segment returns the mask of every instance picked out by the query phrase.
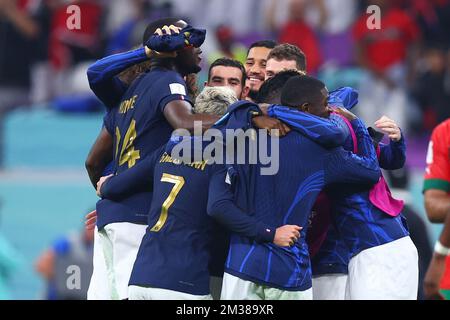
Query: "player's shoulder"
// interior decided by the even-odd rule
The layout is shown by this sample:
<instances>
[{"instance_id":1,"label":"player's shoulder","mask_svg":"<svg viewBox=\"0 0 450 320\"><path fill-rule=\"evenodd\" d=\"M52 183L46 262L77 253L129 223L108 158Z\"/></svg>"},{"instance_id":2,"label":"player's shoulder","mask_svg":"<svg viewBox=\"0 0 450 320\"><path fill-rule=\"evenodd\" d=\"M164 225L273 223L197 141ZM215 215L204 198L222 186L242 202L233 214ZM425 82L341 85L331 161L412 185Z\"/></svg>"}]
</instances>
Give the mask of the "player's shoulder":
<instances>
[{"instance_id":1,"label":"player's shoulder","mask_svg":"<svg viewBox=\"0 0 450 320\"><path fill-rule=\"evenodd\" d=\"M157 82L167 82L174 81L184 83L184 80L182 76L177 72L173 70L162 68L156 68L147 74L147 76L151 77L156 79Z\"/></svg>"},{"instance_id":2,"label":"player's shoulder","mask_svg":"<svg viewBox=\"0 0 450 320\"><path fill-rule=\"evenodd\" d=\"M438 125L433 131L434 134L443 134L447 136L449 136L450 134L450 119L448 119Z\"/></svg>"},{"instance_id":3,"label":"player's shoulder","mask_svg":"<svg viewBox=\"0 0 450 320\"><path fill-rule=\"evenodd\" d=\"M439 124L433 131L430 140L435 144L433 145L442 144L446 146L449 145L450 141L450 119L447 120Z\"/></svg>"}]
</instances>

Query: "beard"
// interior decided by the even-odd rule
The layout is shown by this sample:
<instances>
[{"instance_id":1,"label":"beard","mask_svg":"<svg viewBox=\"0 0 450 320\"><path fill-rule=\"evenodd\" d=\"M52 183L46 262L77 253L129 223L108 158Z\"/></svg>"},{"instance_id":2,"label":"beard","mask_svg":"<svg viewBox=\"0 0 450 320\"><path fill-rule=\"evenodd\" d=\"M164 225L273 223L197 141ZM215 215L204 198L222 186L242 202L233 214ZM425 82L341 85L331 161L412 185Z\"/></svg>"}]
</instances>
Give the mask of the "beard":
<instances>
[{"instance_id":1,"label":"beard","mask_svg":"<svg viewBox=\"0 0 450 320\"><path fill-rule=\"evenodd\" d=\"M193 65L189 67L190 71L188 74L196 74L200 72L202 70L200 66L198 65Z\"/></svg>"},{"instance_id":2,"label":"beard","mask_svg":"<svg viewBox=\"0 0 450 320\"><path fill-rule=\"evenodd\" d=\"M248 94L248 96L251 100L256 101L257 101L259 95L259 91L255 90L250 90Z\"/></svg>"},{"instance_id":3,"label":"beard","mask_svg":"<svg viewBox=\"0 0 450 320\"><path fill-rule=\"evenodd\" d=\"M190 74L197 74L201 71L201 67L198 65L193 63L191 64L181 63L177 63L177 68L180 73L184 76L186 76Z\"/></svg>"}]
</instances>

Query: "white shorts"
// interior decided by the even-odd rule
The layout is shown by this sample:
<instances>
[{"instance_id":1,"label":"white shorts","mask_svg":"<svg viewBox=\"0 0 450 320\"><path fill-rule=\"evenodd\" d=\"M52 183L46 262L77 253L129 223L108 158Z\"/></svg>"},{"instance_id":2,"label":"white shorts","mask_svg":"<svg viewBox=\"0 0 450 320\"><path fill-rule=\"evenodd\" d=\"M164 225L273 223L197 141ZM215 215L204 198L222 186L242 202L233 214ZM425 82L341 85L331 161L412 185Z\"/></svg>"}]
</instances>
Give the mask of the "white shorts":
<instances>
[{"instance_id":1,"label":"white shorts","mask_svg":"<svg viewBox=\"0 0 450 320\"><path fill-rule=\"evenodd\" d=\"M409 236L408 236L389 243L368 249L361 252L351 259L349 265L349 275L346 296L347 300L417 300L419 275L418 268L418 253L416 248Z\"/></svg>"},{"instance_id":2,"label":"white shorts","mask_svg":"<svg viewBox=\"0 0 450 320\"><path fill-rule=\"evenodd\" d=\"M324 275L313 277L312 283L313 289L313 300L345 300L346 287L347 283L348 275L344 274L328 274Z\"/></svg>"},{"instance_id":3,"label":"white shorts","mask_svg":"<svg viewBox=\"0 0 450 320\"><path fill-rule=\"evenodd\" d=\"M87 295L87 300L111 300L111 289L109 286L106 264L103 252L102 246L101 246L99 233L97 227L95 227L94 234L93 262L93 272L91 278Z\"/></svg>"},{"instance_id":4,"label":"white shorts","mask_svg":"<svg viewBox=\"0 0 450 320\"><path fill-rule=\"evenodd\" d=\"M212 300L212 295L203 295L203 296L184 293L165 289L153 288L148 288L137 286L129 286L128 293L129 291L129 300Z\"/></svg>"},{"instance_id":5,"label":"white shorts","mask_svg":"<svg viewBox=\"0 0 450 320\"><path fill-rule=\"evenodd\" d=\"M223 282L221 300L312 300L312 288L305 291L288 291L275 288L271 288L264 285L260 285L249 281L244 280L227 273L224 274Z\"/></svg>"},{"instance_id":6,"label":"white shorts","mask_svg":"<svg viewBox=\"0 0 450 320\"><path fill-rule=\"evenodd\" d=\"M142 239L145 234L147 226L124 222L126 223L117 223L109 224L99 231L100 241L106 264L107 275L110 291L110 299L115 300L122 300L128 298L128 286L131 274Z\"/></svg>"}]
</instances>

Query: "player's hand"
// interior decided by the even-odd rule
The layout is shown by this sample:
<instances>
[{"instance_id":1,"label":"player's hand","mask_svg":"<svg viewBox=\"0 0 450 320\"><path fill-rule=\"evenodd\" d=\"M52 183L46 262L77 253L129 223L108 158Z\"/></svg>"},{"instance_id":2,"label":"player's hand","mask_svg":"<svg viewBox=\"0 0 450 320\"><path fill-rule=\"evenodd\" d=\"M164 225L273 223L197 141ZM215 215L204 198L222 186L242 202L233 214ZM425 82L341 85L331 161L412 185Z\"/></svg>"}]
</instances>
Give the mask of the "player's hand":
<instances>
[{"instance_id":1,"label":"player's hand","mask_svg":"<svg viewBox=\"0 0 450 320\"><path fill-rule=\"evenodd\" d=\"M354 114L345 108L339 107L335 109L332 110L335 112L346 118L347 120L352 121L358 119L358 117Z\"/></svg>"},{"instance_id":2,"label":"player's hand","mask_svg":"<svg viewBox=\"0 0 450 320\"><path fill-rule=\"evenodd\" d=\"M176 51L180 50L187 47L200 47L206 39L206 30L193 28L192 26L188 26L182 29L174 25L166 26L168 25L158 28L152 36L146 41L145 45L149 50L154 51L156 56L163 57L169 56L170 57L176 56ZM147 51L147 56L152 54Z\"/></svg>"},{"instance_id":3,"label":"player's hand","mask_svg":"<svg viewBox=\"0 0 450 320\"><path fill-rule=\"evenodd\" d=\"M173 58L177 56L177 55L176 51L168 52L162 52L150 49L151 42L150 39L146 42L145 49L147 57L152 58L150 57L167 58ZM166 25L161 28L156 29L154 35L160 36L164 35L168 35L179 34L181 30L181 28L173 25L168 26Z\"/></svg>"},{"instance_id":4,"label":"player's hand","mask_svg":"<svg viewBox=\"0 0 450 320\"><path fill-rule=\"evenodd\" d=\"M424 292L426 300L443 300L443 298L439 291L440 287L440 283L445 271L446 263L446 258L445 256L434 253L426 274L424 281Z\"/></svg>"},{"instance_id":5,"label":"player's hand","mask_svg":"<svg viewBox=\"0 0 450 320\"><path fill-rule=\"evenodd\" d=\"M252 119L255 126L260 129L265 129L269 132L269 136L271 134L271 130L275 130L275 135L277 136L281 136L281 137L285 136L291 131L290 127L278 119L273 118L266 116L257 116Z\"/></svg>"},{"instance_id":6,"label":"player's hand","mask_svg":"<svg viewBox=\"0 0 450 320\"><path fill-rule=\"evenodd\" d=\"M281 247L290 247L294 245L296 241L300 238L300 232L303 228L293 225L285 225L276 229L275 236L273 242L277 245Z\"/></svg>"},{"instance_id":7,"label":"player's hand","mask_svg":"<svg viewBox=\"0 0 450 320\"><path fill-rule=\"evenodd\" d=\"M95 228L97 220L97 216L96 209L85 216L85 226L86 230L92 230Z\"/></svg>"},{"instance_id":8,"label":"player's hand","mask_svg":"<svg viewBox=\"0 0 450 320\"><path fill-rule=\"evenodd\" d=\"M111 174L110 175L101 177L97 183L97 196L102 197L101 192L102 185L104 184L106 180L107 180L111 177L115 175Z\"/></svg>"},{"instance_id":9,"label":"player's hand","mask_svg":"<svg viewBox=\"0 0 450 320\"><path fill-rule=\"evenodd\" d=\"M375 126L379 129L385 134L387 134L392 141L396 142L400 140L402 136L401 131L396 122L386 116L382 116L380 119L375 122Z\"/></svg>"}]
</instances>

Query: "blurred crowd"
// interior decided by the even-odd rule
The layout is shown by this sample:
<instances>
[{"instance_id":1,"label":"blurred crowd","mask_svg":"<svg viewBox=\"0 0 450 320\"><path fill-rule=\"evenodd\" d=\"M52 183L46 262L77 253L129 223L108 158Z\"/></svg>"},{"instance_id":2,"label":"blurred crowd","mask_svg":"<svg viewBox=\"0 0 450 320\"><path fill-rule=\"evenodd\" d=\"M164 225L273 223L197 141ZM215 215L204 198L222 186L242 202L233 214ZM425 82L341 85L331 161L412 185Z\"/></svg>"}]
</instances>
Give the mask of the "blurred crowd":
<instances>
[{"instance_id":1,"label":"blurred crowd","mask_svg":"<svg viewBox=\"0 0 450 320\"><path fill-rule=\"evenodd\" d=\"M207 41L204 46L204 67L223 55L245 61L248 45L256 40L269 38L295 44L303 50L308 58L308 72L319 76L332 89L342 85L356 86L360 91L360 114L366 122L371 123L383 113L397 120L405 131L412 133L429 131L437 124L450 116L446 102L450 94L450 0L244 0L35 0L0 0L0 112L19 106L50 106L59 110L89 111L101 108L89 91L86 75L87 66L100 57L129 49L140 44L143 31L148 21L165 16L179 16L196 26L208 29ZM80 30L70 30L67 26L67 7L75 3L81 10ZM381 10L381 30L370 30L367 25L368 5L377 5Z\"/></svg>"},{"instance_id":2,"label":"blurred crowd","mask_svg":"<svg viewBox=\"0 0 450 320\"><path fill-rule=\"evenodd\" d=\"M439 123L450 117L450 38L450 0L78 0L0 0L0 120L3 113L18 107L43 108L74 112L102 111L103 107L90 91L86 76L87 67L94 61L104 56L129 50L142 44L142 36L149 21L168 16L177 16L197 27L208 29L207 39L203 47L203 70L198 81L205 80L207 67L218 58L225 56L245 62L248 46L257 40L268 39L295 44L304 51L308 59L307 72L321 78L331 90L343 85L357 87L360 93L359 114L367 123L372 123L384 114L394 119L408 135L428 133ZM58 295L58 277L68 262L72 263L66 253L71 252L70 259L80 259L84 264L91 249L91 235L82 233L58 239L36 262L36 269L48 282L48 298ZM10 247L0 237L0 288L6 281L7 271L14 269L11 262L2 256L2 251L13 257ZM381 10L381 29L372 30L367 26L368 5L377 5ZM66 8L75 3L81 10L80 29L70 30L66 24L71 14ZM422 263L422 275L430 258L429 251Z\"/></svg>"}]
</instances>

